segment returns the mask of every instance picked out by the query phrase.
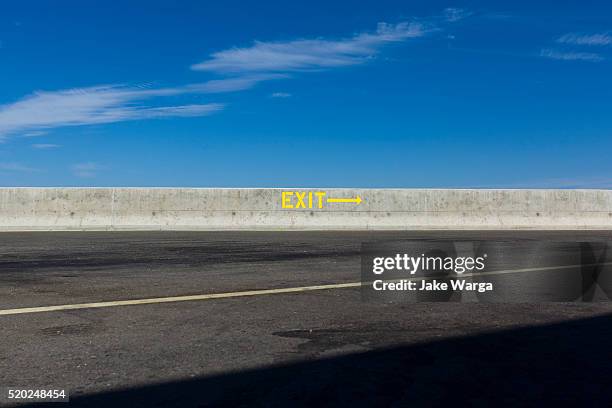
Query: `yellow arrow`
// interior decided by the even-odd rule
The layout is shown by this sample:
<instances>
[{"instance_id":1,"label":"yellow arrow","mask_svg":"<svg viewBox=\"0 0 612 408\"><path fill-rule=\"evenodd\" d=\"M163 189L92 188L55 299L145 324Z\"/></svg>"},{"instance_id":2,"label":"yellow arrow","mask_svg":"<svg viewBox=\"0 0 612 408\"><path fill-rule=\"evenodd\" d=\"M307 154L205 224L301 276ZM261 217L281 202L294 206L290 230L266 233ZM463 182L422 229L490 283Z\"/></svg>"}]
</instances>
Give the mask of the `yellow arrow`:
<instances>
[{"instance_id":1,"label":"yellow arrow","mask_svg":"<svg viewBox=\"0 0 612 408\"><path fill-rule=\"evenodd\" d=\"M355 197L357 198L328 198L327 201L329 203L354 203L359 204L363 201L362 200L360 196Z\"/></svg>"}]
</instances>

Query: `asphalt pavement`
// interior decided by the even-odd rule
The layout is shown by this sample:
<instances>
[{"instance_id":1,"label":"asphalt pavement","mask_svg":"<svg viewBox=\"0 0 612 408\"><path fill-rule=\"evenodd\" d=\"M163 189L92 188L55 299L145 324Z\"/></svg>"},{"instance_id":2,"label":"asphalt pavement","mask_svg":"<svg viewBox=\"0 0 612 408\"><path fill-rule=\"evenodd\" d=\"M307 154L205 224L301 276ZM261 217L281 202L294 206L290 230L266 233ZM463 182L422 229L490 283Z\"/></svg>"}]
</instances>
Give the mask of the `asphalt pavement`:
<instances>
[{"instance_id":1,"label":"asphalt pavement","mask_svg":"<svg viewBox=\"0 0 612 408\"><path fill-rule=\"evenodd\" d=\"M0 317L0 391L2 387L66 389L74 406L342 406L438 406L449 404L528 406L543 400L556 405L599 405L612 403L609 380L612 369L612 306L609 302L483 303L476 302L408 303L363 301L359 286L341 286L360 281L361 243L418 239L487 240L522 243L612 241L612 231L590 232L346 232L78 232L0 233L0 311L15 311ZM52 311L44 307L104 303L105 306ZM506 259L504 268L524 266L523 259ZM128 303L144 299L158 299L145 305ZM321 290L281 290L327 286ZM29 308L44 308L27 314L17 312ZM175 299L194 295L195 300ZM0 406L9 402L0 395Z\"/></svg>"}]
</instances>

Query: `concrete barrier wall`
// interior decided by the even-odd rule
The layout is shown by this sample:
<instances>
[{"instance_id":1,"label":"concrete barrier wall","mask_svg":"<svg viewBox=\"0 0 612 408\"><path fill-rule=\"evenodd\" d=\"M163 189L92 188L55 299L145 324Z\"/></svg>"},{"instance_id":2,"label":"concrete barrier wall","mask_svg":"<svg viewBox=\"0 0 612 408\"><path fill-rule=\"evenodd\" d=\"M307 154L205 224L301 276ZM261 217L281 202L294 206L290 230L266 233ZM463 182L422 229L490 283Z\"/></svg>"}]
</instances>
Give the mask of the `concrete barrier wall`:
<instances>
[{"instance_id":1,"label":"concrete barrier wall","mask_svg":"<svg viewBox=\"0 0 612 408\"><path fill-rule=\"evenodd\" d=\"M234 189L147 188L0 188L0 230L261 230L302 229L325 230L350 229L389 229L400 230L423 229L612 229L612 190L468 190L415 189ZM362 198L362 203L326 203L319 209L315 198L313 208L282 208L282 191L325 192L325 198ZM295 205L294 196L288 196L287 205Z\"/></svg>"}]
</instances>

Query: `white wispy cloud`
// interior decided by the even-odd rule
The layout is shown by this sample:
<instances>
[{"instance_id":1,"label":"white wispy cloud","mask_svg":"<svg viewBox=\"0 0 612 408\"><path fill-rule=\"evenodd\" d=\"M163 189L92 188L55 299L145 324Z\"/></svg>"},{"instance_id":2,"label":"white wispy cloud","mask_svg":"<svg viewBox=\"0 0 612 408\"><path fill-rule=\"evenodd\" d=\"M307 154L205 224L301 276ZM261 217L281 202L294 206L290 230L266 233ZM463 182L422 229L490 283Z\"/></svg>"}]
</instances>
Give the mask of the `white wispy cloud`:
<instances>
[{"instance_id":1,"label":"white wispy cloud","mask_svg":"<svg viewBox=\"0 0 612 408\"><path fill-rule=\"evenodd\" d=\"M71 168L72 171L75 176L83 178L88 178L95 177L99 171L106 169L106 166L93 162L86 162L74 164Z\"/></svg>"},{"instance_id":2,"label":"white wispy cloud","mask_svg":"<svg viewBox=\"0 0 612 408\"><path fill-rule=\"evenodd\" d=\"M603 60L603 57L597 53L585 52L562 51L551 49L541 49L540 56L553 59L560 60L572 61L579 60L585 61L596 62Z\"/></svg>"},{"instance_id":3,"label":"white wispy cloud","mask_svg":"<svg viewBox=\"0 0 612 408\"><path fill-rule=\"evenodd\" d=\"M281 74L259 74L255 75L250 75L211 80L200 84L193 84L180 88L183 91L187 91L197 93L221 93L241 91L253 88L256 85L261 82L270 80L287 78L289 75Z\"/></svg>"},{"instance_id":4,"label":"white wispy cloud","mask_svg":"<svg viewBox=\"0 0 612 408\"><path fill-rule=\"evenodd\" d=\"M427 28L423 23L415 22L402 22L397 24L379 23L376 31L372 33L361 33L348 38L338 40L320 39L304 39L282 42L269 42L255 41L252 46L241 48L233 48L213 53L210 59L191 66L193 70L206 71L225 74L256 73L284 73L328 68L359 64L364 62L378 53L381 47L387 44L400 42L425 35L432 28Z\"/></svg>"},{"instance_id":5,"label":"white wispy cloud","mask_svg":"<svg viewBox=\"0 0 612 408\"><path fill-rule=\"evenodd\" d=\"M444 17L446 21L451 22L456 22L460 20L464 19L472 15L474 13L473 12L460 8L446 8L444 11Z\"/></svg>"},{"instance_id":6,"label":"white wispy cloud","mask_svg":"<svg viewBox=\"0 0 612 408\"><path fill-rule=\"evenodd\" d=\"M612 35L607 32L605 33L586 34L574 33L569 33L564 35L555 40L559 43L578 45L601 46L612 45Z\"/></svg>"},{"instance_id":7,"label":"white wispy cloud","mask_svg":"<svg viewBox=\"0 0 612 408\"><path fill-rule=\"evenodd\" d=\"M21 135L21 136L26 137L37 137L42 136L48 133L47 131L29 131L31 132L26 132Z\"/></svg>"},{"instance_id":8,"label":"white wispy cloud","mask_svg":"<svg viewBox=\"0 0 612 408\"><path fill-rule=\"evenodd\" d=\"M275 98L288 98L292 96L292 94L291 93L283 92L275 92L271 94L270 97Z\"/></svg>"},{"instance_id":9,"label":"white wispy cloud","mask_svg":"<svg viewBox=\"0 0 612 408\"><path fill-rule=\"evenodd\" d=\"M143 105L143 101L153 98L180 94L194 91L185 87L179 88L161 88L157 89L133 87L117 85L104 85L92 87L52 91L38 91L11 104L0 105L0 139L9 135L19 132L30 133L56 127L97 124L143 119L178 116L201 116L213 113L222 109L224 105L216 103L153 107Z\"/></svg>"},{"instance_id":10,"label":"white wispy cloud","mask_svg":"<svg viewBox=\"0 0 612 408\"><path fill-rule=\"evenodd\" d=\"M0 162L0 171L18 172L27 173L38 172L42 170L35 168L21 164L22 163L12 162L3 162L5 163Z\"/></svg>"},{"instance_id":11,"label":"white wispy cloud","mask_svg":"<svg viewBox=\"0 0 612 408\"><path fill-rule=\"evenodd\" d=\"M255 41L251 46L241 48L237 47L213 53L209 59L192 66L192 70L213 72L225 77L205 82L172 87L134 86L112 84L51 91L37 91L14 102L0 105L0 142L9 135L36 136L56 127L77 126L166 117L204 116L220 111L225 107L220 103L192 104L168 106L158 103L159 98L188 94L212 94L247 90L264 81L287 78L294 72L326 69L364 63L378 54L384 46L423 36L439 29L438 25L466 18L470 13L462 9L449 8L440 16L431 19L393 24L379 23L375 32L364 32L342 39L329 39L319 38L272 42ZM272 97L287 97L286 93L278 92Z\"/></svg>"},{"instance_id":12,"label":"white wispy cloud","mask_svg":"<svg viewBox=\"0 0 612 408\"><path fill-rule=\"evenodd\" d=\"M52 149L60 147L61 146L57 144L41 143L39 144L31 144L32 148L41 150Z\"/></svg>"}]
</instances>

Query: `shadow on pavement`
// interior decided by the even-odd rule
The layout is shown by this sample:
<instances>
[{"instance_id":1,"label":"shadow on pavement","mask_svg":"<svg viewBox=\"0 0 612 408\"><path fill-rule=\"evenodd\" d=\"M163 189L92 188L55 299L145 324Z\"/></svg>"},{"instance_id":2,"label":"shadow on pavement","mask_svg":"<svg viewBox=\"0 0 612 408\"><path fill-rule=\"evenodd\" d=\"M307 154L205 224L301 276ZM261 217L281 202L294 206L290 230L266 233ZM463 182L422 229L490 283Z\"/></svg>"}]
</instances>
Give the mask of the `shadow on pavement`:
<instances>
[{"instance_id":1,"label":"shadow on pavement","mask_svg":"<svg viewBox=\"0 0 612 408\"><path fill-rule=\"evenodd\" d=\"M592 318L544 326L515 329L329 358L180 381L72 398L70 405L107 407L128 405L132 407L187 406L267 406L419 406L533 406L543 404L554 406L612 406L612 315Z\"/></svg>"}]
</instances>

